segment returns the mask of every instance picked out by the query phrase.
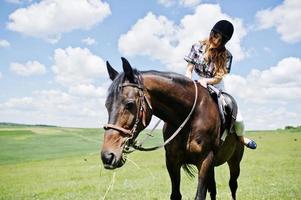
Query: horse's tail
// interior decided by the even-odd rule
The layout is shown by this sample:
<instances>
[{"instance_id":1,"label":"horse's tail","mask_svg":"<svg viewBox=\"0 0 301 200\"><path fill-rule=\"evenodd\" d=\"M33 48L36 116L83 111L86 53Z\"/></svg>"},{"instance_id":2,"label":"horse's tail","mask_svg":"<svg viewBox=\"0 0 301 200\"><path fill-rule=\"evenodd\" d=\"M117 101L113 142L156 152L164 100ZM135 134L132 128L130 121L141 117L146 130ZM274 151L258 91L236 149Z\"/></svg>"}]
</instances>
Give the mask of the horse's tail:
<instances>
[{"instance_id":1,"label":"horse's tail","mask_svg":"<svg viewBox=\"0 0 301 200\"><path fill-rule=\"evenodd\" d=\"M197 173L197 171L196 167L192 166L194 165L187 164L183 164L182 167L183 169L190 178L194 178Z\"/></svg>"}]
</instances>

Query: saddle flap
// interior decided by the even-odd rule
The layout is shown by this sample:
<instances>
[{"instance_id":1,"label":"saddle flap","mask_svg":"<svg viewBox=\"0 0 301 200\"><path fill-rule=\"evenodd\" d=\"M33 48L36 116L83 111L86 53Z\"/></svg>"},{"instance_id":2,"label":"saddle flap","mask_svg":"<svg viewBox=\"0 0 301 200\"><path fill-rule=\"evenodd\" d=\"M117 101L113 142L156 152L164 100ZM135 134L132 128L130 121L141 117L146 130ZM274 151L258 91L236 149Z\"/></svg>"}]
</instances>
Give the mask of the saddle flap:
<instances>
[{"instance_id":1,"label":"saddle flap","mask_svg":"<svg viewBox=\"0 0 301 200\"><path fill-rule=\"evenodd\" d=\"M238 107L236 102L234 98L229 94L225 92L222 92L222 97L225 103L225 105L223 107L225 111L226 115L226 125L225 127L229 128L230 131L233 126L234 122L235 122L237 117Z\"/></svg>"},{"instance_id":2,"label":"saddle flap","mask_svg":"<svg viewBox=\"0 0 301 200\"><path fill-rule=\"evenodd\" d=\"M237 116L238 109L237 104L234 98L229 94L225 92L218 89L211 85L208 85L208 90L211 96L217 104L219 112L221 117L222 125L222 130L227 129L231 132L231 130L233 126Z\"/></svg>"},{"instance_id":3,"label":"saddle flap","mask_svg":"<svg viewBox=\"0 0 301 200\"><path fill-rule=\"evenodd\" d=\"M234 98L229 94L225 92L222 92L223 97L226 104L225 107L226 110L230 112L233 118L236 119L238 110L238 107L236 102Z\"/></svg>"}]
</instances>

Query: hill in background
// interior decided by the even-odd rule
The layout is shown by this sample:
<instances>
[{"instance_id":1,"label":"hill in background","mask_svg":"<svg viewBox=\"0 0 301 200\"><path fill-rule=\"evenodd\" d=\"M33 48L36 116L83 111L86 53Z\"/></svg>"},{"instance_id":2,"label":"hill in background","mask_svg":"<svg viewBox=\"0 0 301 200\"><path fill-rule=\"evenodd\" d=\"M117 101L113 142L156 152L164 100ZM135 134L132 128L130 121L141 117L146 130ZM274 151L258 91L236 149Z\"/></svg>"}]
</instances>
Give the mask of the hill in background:
<instances>
[{"instance_id":1,"label":"hill in background","mask_svg":"<svg viewBox=\"0 0 301 200\"><path fill-rule=\"evenodd\" d=\"M52 125L38 124L22 124L16 123L4 122L0 122L0 128L11 127L59 127L57 126Z\"/></svg>"}]
</instances>

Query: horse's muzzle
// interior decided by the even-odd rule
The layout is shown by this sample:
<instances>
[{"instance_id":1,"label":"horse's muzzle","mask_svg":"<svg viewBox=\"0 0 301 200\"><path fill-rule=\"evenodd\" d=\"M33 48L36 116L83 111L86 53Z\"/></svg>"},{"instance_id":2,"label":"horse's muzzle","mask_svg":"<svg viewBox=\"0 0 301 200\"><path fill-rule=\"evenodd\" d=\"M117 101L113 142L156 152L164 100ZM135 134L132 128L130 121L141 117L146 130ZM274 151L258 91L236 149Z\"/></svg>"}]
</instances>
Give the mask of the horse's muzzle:
<instances>
[{"instance_id":1,"label":"horse's muzzle","mask_svg":"<svg viewBox=\"0 0 301 200\"><path fill-rule=\"evenodd\" d=\"M123 157L119 158L112 152L106 151L102 151L101 154L101 158L105 169L114 169L120 167L124 164L124 162L122 158Z\"/></svg>"},{"instance_id":2,"label":"horse's muzzle","mask_svg":"<svg viewBox=\"0 0 301 200\"><path fill-rule=\"evenodd\" d=\"M113 166L115 166L114 163L116 163L116 157L114 153L106 151L102 152L101 153L101 158L105 168L108 169L114 169L117 168Z\"/></svg>"}]
</instances>

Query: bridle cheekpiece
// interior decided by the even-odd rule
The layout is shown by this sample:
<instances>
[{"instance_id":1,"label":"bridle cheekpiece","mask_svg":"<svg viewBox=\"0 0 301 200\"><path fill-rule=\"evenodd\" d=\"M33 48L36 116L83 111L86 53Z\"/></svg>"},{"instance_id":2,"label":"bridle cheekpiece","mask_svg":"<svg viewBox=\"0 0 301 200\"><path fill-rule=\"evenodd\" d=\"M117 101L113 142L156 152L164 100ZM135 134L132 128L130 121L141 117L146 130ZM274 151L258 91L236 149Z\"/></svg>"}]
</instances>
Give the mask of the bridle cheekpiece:
<instances>
[{"instance_id":1,"label":"bridle cheekpiece","mask_svg":"<svg viewBox=\"0 0 301 200\"><path fill-rule=\"evenodd\" d=\"M145 119L146 112L146 108L145 105L147 105L152 112L152 107L144 92L144 88L142 84L140 82L140 78L139 76L138 83L132 83L128 82L120 84L119 88L120 86L121 88L128 87L133 87L138 89L139 95L139 99L140 99L136 115L135 122L132 128L130 129L126 129L122 127L112 124L105 124L103 128L106 130L112 129L118 131L126 136L129 140L134 138L135 137L137 133L137 129L140 122L142 122L142 124L144 127L144 129L147 125Z\"/></svg>"}]
</instances>

